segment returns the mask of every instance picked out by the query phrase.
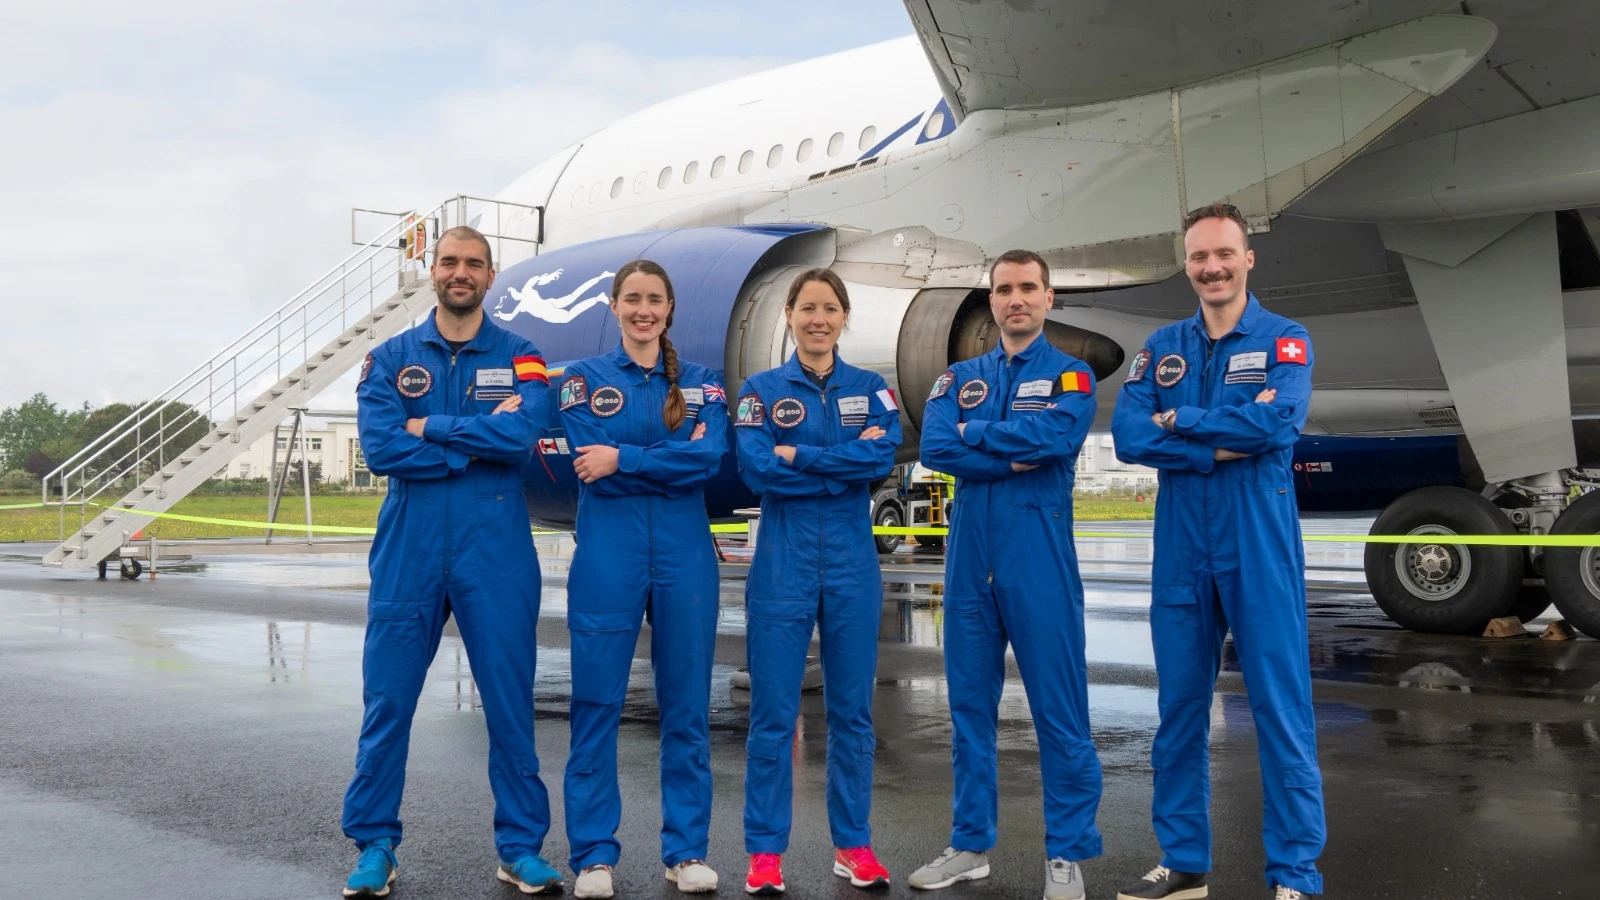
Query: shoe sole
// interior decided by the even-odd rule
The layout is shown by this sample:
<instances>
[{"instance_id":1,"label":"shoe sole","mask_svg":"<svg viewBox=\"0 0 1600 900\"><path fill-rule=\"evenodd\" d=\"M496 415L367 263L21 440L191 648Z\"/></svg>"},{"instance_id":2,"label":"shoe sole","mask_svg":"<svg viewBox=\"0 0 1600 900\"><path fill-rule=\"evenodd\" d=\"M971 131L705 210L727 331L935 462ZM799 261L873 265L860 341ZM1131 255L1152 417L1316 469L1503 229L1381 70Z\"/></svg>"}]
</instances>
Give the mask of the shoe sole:
<instances>
[{"instance_id":1,"label":"shoe sole","mask_svg":"<svg viewBox=\"0 0 1600 900\"><path fill-rule=\"evenodd\" d=\"M937 890L945 888L962 881L973 881L987 878L990 874L990 866L986 863L955 875L944 881L928 885L909 884L912 888L920 890Z\"/></svg>"},{"instance_id":2,"label":"shoe sole","mask_svg":"<svg viewBox=\"0 0 1600 900\"><path fill-rule=\"evenodd\" d=\"M352 891L347 888L342 890L342 895L346 898L382 898L388 896L397 876L397 870L390 872L385 884L379 891L364 890Z\"/></svg>"},{"instance_id":3,"label":"shoe sole","mask_svg":"<svg viewBox=\"0 0 1600 900\"><path fill-rule=\"evenodd\" d=\"M673 883L678 886L679 891L682 893L694 894L699 893L712 893L716 891L718 886L715 881L709 885L703 886L693 886L685 887L678 879L676 870L668 867L665 871L665 879L669 882Z\"/></svg>"},{"instance_id":4,"label":"shoe sole","mask_svg":"<svg viewBox=\"0 0 1600 900\"><path fill-rule=\"evenodd\" d=\"M746 893L753 896L777 896L783 894L786 888L784 883L780 882L776 884L770 883L765 883L759 886L753 887L747 882L744 887Z\"/></svg>"},{"instance_id":5,"label":"shoe sole","mask_svg":"<svg viewBox=\"0 0 1600 900\"><path fill-rule=\"evenodd\" d=\"M1162 900L1205 900L1209 897L1208 886L1203 885L1198 887L1176 891L1165 896ZM1119 892L1116 900L1146 900L1146 898L1140 898L1125 893Z\"/></svg>"},{"instance_id":6,"label":"shoe sole","mask_svg":"<svg viewBox=\"0 0 1600 900\"><path fill-rule=\"evenodd\" d=\"M505 883L514 885L523 893L532 895L546 892L555 893L561 893L563 885L559 878L541 885L536 885L523 881L510 873L502 867L498 869L496 875L499 880Z\"/></svg>"},{"instance_id":7,"label":"shoe sole","mask_svg":"<svg viewBox=\"0 0 1600 900\"><path fill-rule=\"evenodd\" d=\"M848 867L835 861L833 869L835 875L848 879L853 886L859 888L880 888L889 886L890 882L888 878L882 877L871 880L859 880Z\"/></svg>"}]
</instances>

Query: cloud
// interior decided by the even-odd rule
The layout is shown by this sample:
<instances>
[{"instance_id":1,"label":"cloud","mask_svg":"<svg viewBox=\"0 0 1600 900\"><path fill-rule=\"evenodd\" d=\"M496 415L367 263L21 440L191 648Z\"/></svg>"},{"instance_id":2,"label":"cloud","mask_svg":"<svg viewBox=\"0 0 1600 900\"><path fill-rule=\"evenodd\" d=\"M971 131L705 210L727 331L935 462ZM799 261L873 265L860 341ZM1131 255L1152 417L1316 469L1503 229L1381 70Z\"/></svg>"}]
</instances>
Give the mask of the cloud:
<instances>
[{"instance_id":1,"label":"cloud","mask_svg":"<svg viewBox=\"0 0 1600 900\"><path fill-rule=\"evenodd\" d=\"M9 137L0 148L0 236L12 262L0 291L6 321L0 352L13 376L0 383L0 406L14 405L38 390L63 403L133 401L156 394L350 252L350 208L426 208L454 193L491 195L558 149L643 106L727 78L906 31L901 10L861 34L839 30L810 50L799 45L830 20L821 12L795 24L758 20L735 5L683 9L627 2L439 5L402 0L329 3L294 0L177 1L132 5L104 0L58 0L11 9L0 55L0 115ZM724 51L723 47L782 47L771 56ZM345 398L323 397L318 406L348 406Z\"/></svg>"}]
</instances>

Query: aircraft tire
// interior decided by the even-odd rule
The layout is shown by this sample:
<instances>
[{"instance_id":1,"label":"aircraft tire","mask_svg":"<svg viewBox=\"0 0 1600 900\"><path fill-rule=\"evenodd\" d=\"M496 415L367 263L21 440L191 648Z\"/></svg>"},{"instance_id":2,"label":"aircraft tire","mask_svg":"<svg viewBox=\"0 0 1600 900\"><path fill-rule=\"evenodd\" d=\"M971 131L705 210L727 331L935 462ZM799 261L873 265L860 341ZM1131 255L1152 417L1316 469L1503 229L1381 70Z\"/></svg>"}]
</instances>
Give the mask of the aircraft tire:
<instances>
[{"instance_id":1,"label":"aircraft tire","mask_svg":"<svg viewBox=\"0 0 1600 900\"><path fill-rule=\"evenodd\" d=\"M1510 614L1516 615L1520 621L1524 623L1534 620L1544 613L1551 606L1551 599L1546 586L1542 584L1523 584L1514 603Z\"/></svg>"},{"instance_id":2,"label":"aircraft tire","mask_svg":"<svg viewBox=\"0 0 1600 900\"><path fill-rule=\"evenodd\" d=\"M1592 638L1600 639L1600 548L1573 548L1551 547L1544 552L1547 591L1563 617L1579 631ZM1581 496L1568 506L1551 529L1551 535L1591 535L1600 533L1600 491Z\"/></svg>"},{"instance_id":3,"label":"aircraft tire","mask_svg":"<svg viewBox=\"0 0 1600 900\"><path fill-rule=\"evenodd\" d=\"M1520 592L1525 563L1521 547L1451 545L1443 543L1367 544L1364 565L1368 584L1379 607L1396 623L1413 631L1454 634L1481 634L1490 619L1509 614ZM1369 533L1377 535L1515 534L1509 519L1486 498L1462 488L1437 486L1415 490L1393 501L1375 521Z\"/></svg>"},{"instance_id":4,"label":"aircraft tire","mask_svg":"<svg viewBox=\"0 0 1600 900\"><path fill-rule=\"evenodd\" d=\"M905 525L904 511L893 488L884 488L874 494L872 505L872 522L874 526L901 527ZM880 554L888 554L894 552L903 542L901 535L874 535L874 541Z\"/></svg>"}]
</instances>

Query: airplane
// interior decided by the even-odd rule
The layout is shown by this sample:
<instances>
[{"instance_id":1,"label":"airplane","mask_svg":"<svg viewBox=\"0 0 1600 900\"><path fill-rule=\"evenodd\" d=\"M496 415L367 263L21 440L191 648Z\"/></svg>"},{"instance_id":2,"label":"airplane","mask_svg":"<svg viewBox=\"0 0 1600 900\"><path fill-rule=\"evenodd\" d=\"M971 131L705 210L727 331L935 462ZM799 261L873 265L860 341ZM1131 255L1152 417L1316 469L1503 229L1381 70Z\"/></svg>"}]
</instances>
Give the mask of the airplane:
<instances>
[{"instance_id":1,"label":"airplane","mask_svg":"<svg viewBox=\"0 0 1600 900\"><path fill-rule=\"evenodd\" d=\"M1421 535L1417 544L1368 544L1365 573L1376 601L1394 621L1416 630L1474 634L1501 614L1531 619L1553 603L1580 631L1600 639L1600 560L1594 549L1451 545L1448 534L1596 534L1600 523L1600 443L1600 67L1589 44L1600 29L1600 7L1582 0L1392 0L1388 2L1132 0L1114 5L1073 0L904 0L915 35L735 79L646 108L559 151L496 196L522 206L497 226L533 249L506 258L484 306L499 324L532 338L554 365L609 350L618 336L603 299L606 273L641 255L665 265L679 298L672 338L685 357L724 370L730 397L746 377L787 358L781 308L788 282L806 266L829 265L847 281L854 309L840 352L853 363L880 372L903 400L904 462L916 456L923 399L939 372L996 344L987 306L987 263L1012 246L1038 250L1050 262L1056 295L1049 340L1089 363L1099 379L1097 430L1107 430L1125 363L1159 325L1194 314L1197 302L1183 274L1181 214L1215 200L1236 204L1249 220L1258 260L1250 285L1265 305L1307 326L1317 351L1314 398L1294 466L1303 509L1383 507L1372 533ZM577 484L560 430L542 443L524 478L531 517L554 525L572 521ZM751 504L731 455L707 494L713 515Z\"/></svg>"}]
</instances>

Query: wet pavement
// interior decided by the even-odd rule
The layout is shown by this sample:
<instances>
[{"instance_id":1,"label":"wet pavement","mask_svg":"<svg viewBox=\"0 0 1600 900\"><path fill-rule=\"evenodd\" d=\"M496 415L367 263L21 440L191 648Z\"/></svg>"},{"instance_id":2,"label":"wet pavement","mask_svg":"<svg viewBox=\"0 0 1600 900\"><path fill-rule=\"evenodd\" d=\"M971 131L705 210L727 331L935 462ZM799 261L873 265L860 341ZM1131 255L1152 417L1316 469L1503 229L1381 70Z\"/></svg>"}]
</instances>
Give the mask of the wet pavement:
<instances>
[{"instance_id":1,"label":"wet pavement","mask_svg":"<svg viewBox=\"0 0 1600 900\"><path fill-rule=\"evenodd\" d=\"M361 556L217 556L162 568L156 581L97 581L36 566L42 547L0 548L0 898L334 898L354 856L337 827L359 722L365 562ZM1370 898L1531 898L1592 896L1600 842L1600 642L1491 641L1417 635L1394 629L1362 590L1359 547L1310 545L1311 653L1331 840L1321 862L1331 896ZM1158 717L1148 625L1148 525L1079 526L1129 532L1129 538L1080 541L1087 592L1091 715L1106 777L1099 822L1108 852L1085 866L1090 898L1107 898L1158 860L1149 824L1149 746ZM951 783L937 558L905 551L894 555L882 621L874 843L897 880L888 896L913 896L903 878L946 844ZM443 641L414 724L398 898L502 898L521 896L494 881L483 715L467 661L452 628ZM1249 706L1236 665L1226 666L1213 712L1214 898L1265 897L1259 836L1261 795ZM1043 858L1037 758L1025 694L1012 666L1001 703L1001 835L992 879L942 892L951 899L1039 896ZM711 862L724 876L723 896L739 895L745 693L728 689L728 677L744 661L742 584L724 580L712 709L715 792ZM645 636L636 659L619 750L626 808L617 891L622 897L677 897L660 878L655 723ZM539 540L546 577L536 690L540 751L556 810L546 856L565 863L560 788L569 690L564 585L570 542L547 536ZM796 747L795 835L785 865L791 898L860 896L830 872L823 790L825 726L820 695L806 695ZM1365 531L1365 521L1307 521L1307 532Z\"/></svg>"}]
</instances>

